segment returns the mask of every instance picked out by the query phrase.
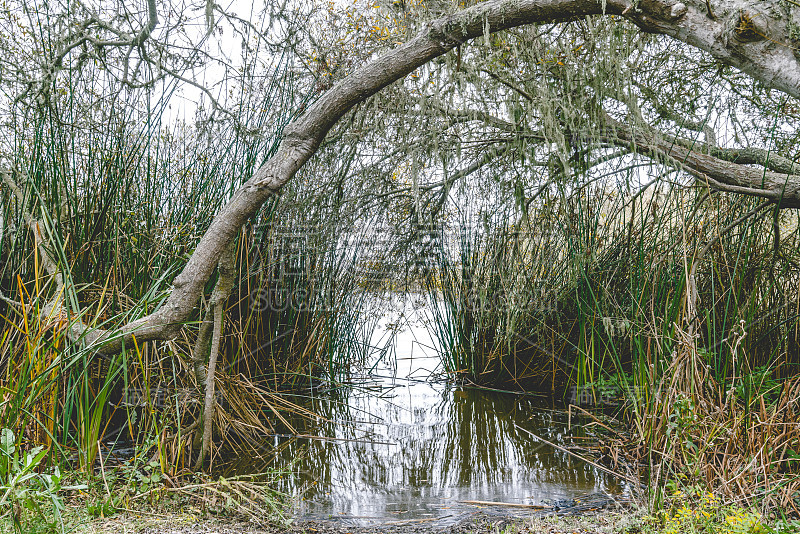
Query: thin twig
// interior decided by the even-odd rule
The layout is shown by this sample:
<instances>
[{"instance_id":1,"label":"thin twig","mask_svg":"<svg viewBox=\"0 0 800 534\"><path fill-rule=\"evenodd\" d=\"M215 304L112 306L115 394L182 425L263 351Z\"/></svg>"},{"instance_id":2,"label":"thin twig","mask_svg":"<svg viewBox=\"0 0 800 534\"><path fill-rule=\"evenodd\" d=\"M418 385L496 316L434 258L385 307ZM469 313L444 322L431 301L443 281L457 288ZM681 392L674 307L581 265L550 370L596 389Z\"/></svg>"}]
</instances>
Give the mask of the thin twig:
<instances>
[{"instance_id":1,"label":"thin twig","mask_svg":"<svg viewBox=\"0 0 800 534\"><path fill-rule=\"evenodd\" d=\"M514 423L514 426L518 429L528 434L538 440L546 444L573 456L609 474L616 476L634 484L638 487L641 483L641 482L599 464L566 448L551 442Z\"/></svg>"}]
</instances>

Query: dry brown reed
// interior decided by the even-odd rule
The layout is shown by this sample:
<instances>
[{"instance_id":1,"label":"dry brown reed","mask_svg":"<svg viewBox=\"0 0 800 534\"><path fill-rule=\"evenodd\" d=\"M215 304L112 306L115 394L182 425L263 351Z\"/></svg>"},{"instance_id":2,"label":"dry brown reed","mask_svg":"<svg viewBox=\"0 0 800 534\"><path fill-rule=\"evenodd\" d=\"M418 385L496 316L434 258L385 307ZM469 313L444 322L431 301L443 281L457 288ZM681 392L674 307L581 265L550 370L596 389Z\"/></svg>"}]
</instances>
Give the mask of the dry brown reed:
<instances>
[{"instance_id":1,"label":"dry brown reed","mask_svg":"<svg viewBox=\"0 0 800 534\"><path fill-rule=\"evenodd\" d=\"M732 503L760 507L765 513L780 510L788 514L800 515L796 499L800 486L800 462L797 450L800 445L800 377L789 379L772 388L764 387L748 401L735 390L742 384L735 378L725 387L712 377L705 353L697 348L698 335L690 333L690 326L676 329L677 342L669 365L643 413L644 428L634 454L650 475L653 489L660 488L669 479L685 485L697 484ZM744 331L734 342L734 357L746 358L745 354L738 354Z\"/></svg>"}]
</instances>

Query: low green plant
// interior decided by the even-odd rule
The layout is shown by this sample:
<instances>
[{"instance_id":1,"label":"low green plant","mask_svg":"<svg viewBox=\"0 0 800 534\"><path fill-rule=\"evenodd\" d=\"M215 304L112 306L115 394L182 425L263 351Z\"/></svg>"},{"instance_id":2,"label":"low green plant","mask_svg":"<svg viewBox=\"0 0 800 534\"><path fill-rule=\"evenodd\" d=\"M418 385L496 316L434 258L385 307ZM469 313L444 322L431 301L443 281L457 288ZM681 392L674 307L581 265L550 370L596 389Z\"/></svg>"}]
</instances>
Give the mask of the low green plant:
<instances>
[{"instance_id":1,"label":"low green plant","mask_svg":"<svg viewBox=\"0 0 800 534\"><path fill-rule=\"evenodd\" d=\"M776 534L787 534L800 532L800 520L791 520L782 518L775 521L769 528L769 532Z\"/></svg>"},{"instance_id":2,"label":"low green plant","mask_svg":"<svg viewBox=\"0 0 800 534\"><path fill-rule=\"evenodd\" d=\"M18 447L13 431L3 428L0 432L0 493L0 519L10 518L16 532L22 532L31 524L43 525L45 531L56 532L60 526L63 531L61 515L64 505L59 493L63 489L85 489L85 486L61 487L61 474L57 466L50 474L38 472L40 465L48 451L40 446L24 452Z\"/></svg>"},{"instance_id":3,"label":"low green plant","mask_svg":"<svg viewBox=\"0 0 800 534\"><path fill-rule=\"evenodd\" d=\"M655 532L662 534L764 534L775 531L765 524L761 514L748 508L723 503L717 495L698 486L679 487L675 482L671 481L666 484L670 495L664 507L653 516L648 518L648 522Z\"/></svg>"},{"instance_id":4,"label":"low green plant","mask_svg":"<svg viewBox=\"0 0 800 534\"><path fill-rule=\"evenodd\" d=\"M106 497L96 499L90 502L87 502L87 512L89 516L97 518L100 517L105 518L116 514L116 508L119 498L112 496L104 496Z\"/></svg>"}]
</instances>

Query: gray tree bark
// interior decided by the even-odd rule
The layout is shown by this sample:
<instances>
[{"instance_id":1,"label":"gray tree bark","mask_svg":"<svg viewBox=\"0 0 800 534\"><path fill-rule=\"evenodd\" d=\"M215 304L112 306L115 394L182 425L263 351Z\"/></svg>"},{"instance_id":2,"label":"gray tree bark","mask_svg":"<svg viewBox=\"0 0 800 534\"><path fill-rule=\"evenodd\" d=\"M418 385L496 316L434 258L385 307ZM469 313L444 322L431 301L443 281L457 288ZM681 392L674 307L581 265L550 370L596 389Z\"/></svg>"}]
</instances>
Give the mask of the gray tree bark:
<instances>
[{"instance_id":1,"label":"gray tree bark","mask_svg":"<svg viewBox=\"0 0 800 534\"><path fill-rule=\"evenodd\" d=\"M224 252L247 219L253 215L268 198L278 192L314 154L331 128L353 107L414 70L468 40L493 32L529 24L566 22L591 15L620 16L634 23L643 31L667 35L707 52L722 63L734 66L761 82L796 98L800 96L800 65L796 56L797 43L791 32L800 8L785 8L776 0L767 0L754 4L739 0L637 0L488 0L473 7L430 22L419 35L360 68L332 87L287 128L279 149L235 194L215 218L181 273L175 278L171 292L163 306L150 315L128 324L116 332L86 331L83 338L106 354L117 351L134 336L140 341L172 338L189 318ZM673 146L671 153L690 164L695 173L705 165L713 165L713 172L705 173L716 182L747 193L769 189L767 196L773 196L781 176L762 185L760 173L742 173L738 164L721 165L717 159L707 161L699 155L688 156ZM653 149L663 152L665 147L639 134L632 134L630 142L644 141ZM791 182L792 206L796 202L799 179L789 175L782 180Z\"/></svg>"}]
</instances>

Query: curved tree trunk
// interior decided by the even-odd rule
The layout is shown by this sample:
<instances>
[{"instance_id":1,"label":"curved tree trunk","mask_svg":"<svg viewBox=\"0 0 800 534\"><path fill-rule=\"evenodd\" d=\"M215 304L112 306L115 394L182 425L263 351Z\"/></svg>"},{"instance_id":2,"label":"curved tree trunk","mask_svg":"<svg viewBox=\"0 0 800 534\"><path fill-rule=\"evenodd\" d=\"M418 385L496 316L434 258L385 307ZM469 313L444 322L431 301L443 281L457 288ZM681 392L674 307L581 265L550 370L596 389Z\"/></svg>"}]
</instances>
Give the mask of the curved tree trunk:
<instances>
[{"instance_id":1,"label":"curved tree trunk","mask_svg":"<svg viewBox=\"0 0 800 534\"><path fill-rule=\"evenodd\" d=\"M135 335L139 341L172 338L189 318L223 253L243 225L269 197L279 191L314 154L331 128L353 107L414 70L468 40L488 33L528 24L563 22L591 15L617 15L630 20L644 31L668 35L707 52L723 63L735 66L763 83L800 98L800 65L794 53L797 46L791 38L789 30L795 10L800 19L800 8L792 7L785 20L771 14L782 12L777 0L759 2L759 8L740 0L718 0L711 3L704 0L599 0L488 0L473 7L430 22L419 35L353 72L321 96L304 114L288 127L278 150L233 196L215 218L183 270L174 280L171 293L163 306L150 315L128 324L114 332L82 330L83 339L105 353L116 352ZM747 193L765 188L761 183L741 183L750 176L735 172L727 183ZM726 184L725 168L719 167L713 179L722 184ZM797 191L800 178L789 175L790 190Z\"/></svg>"}]
</instances>

